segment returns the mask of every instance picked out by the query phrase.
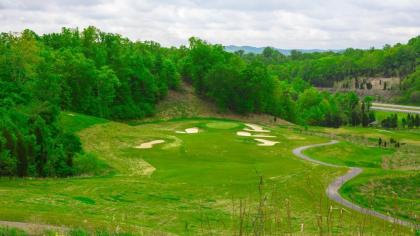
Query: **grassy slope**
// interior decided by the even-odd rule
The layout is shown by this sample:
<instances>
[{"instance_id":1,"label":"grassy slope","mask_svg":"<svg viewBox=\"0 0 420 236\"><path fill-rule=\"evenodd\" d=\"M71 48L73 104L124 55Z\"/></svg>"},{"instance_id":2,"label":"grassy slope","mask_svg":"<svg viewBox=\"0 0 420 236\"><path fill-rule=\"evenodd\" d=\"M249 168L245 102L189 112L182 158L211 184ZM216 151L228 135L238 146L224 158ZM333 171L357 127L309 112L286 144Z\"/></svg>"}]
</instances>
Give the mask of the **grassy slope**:
<instances>
[{"instance_id":1,"label":"grassy slope","mask_svg":"<svg viewBox=\"0 0 420 236\"><path fill-rule=\"evenodd\" d=\"M417 154L419 149L420 134L414 130L395 130L391 132L381 132L381 130L363 128L353 128L348 127L335 130L335 134L348 138L348 135L356 136L363 136L372 139L374 144L378 137L385 139L393 138L408 143L400 150L380 148L373 146L367 146L345 142L332 146L314 148L306 151L307 154L314 158L330 163L349 166L365 167L365 171L361 175L344 186L341 190L343 196L362 205L419 223L418 215L420 214L420 192L417 190L420 183L420 176L416 170L409 170L413 168L402 168L405 166L397 166L392 170L383 165L384 159L413 158L415 165L418 165L420 158ZM413 156L408 155L413 152L415 152ZM323 129L331 132L331 129ZM369 141L365 144L369 145ZM314 128L318 130L321 128Z\"/></svg>"},{"instance_id":2,"label":"grassy slope","mask_svg":"<svg viewBox=\"0 0 420 236\"><path fill-rule=\"evenodd\" d=\"M344 171L309 164L292 156L291 151L294 147L314 143L324 142L328 139L312 136L304 135L289 128L274 128L273 133L281 143L273 147L260 147L250 138L236 136L235 132L242 129L242 123L200 119L157 123L133 126L112 122L95 125L79 132L86 150L94 153L118 171L118 175L102 177L58 179L0 179L0 202L3 207L0 211L0 219L71 225L89 228L107 228L112 231L117 228L138 233L148 233L169 232L179 234L198 234L211 231L218 234L231 234L239 218L232 216L232 208L239 205L238 199L246 199L249 207L257 205L259 175L263 176L265 181L263 193L273 205L266 207L266 217L276 214L283 219L280 225L282 229L288 229L289 225L285 219L290 219L290 227L293 232L299 231L302 222L305 226L305 232L318 232L317 215L328 216L329 205L325 198L324 189L333 178ZM332 213L336 220L332 231L355 232L355 228L363 221L364 217L357 213L346 213L340 222L339 211ZM373 223L366 226L365 230L379 234L384 234L389 231L391 226L383 227L383 221L372 219ZM136 144L160 138L167 142L152 149L142 150L133 148ZM204 131L195 135L178 134L174 131L194 126ZM286 199L290 199L292 218L286 218ZM152 175L146 175L151 165L156 169ZM273 209L277 209L278 213L272 213ZM85 119L76 115L76 119ZM319 197L323 198L320 206Z\"/></svg>"},{"instance_id":3,"label":"grassy slope","mask_svg":"<svg viewBox=\"0 0 420 236\"><path fill-rule=\"evenodd\" d=\"M108 121L105 119L100 118L81 114L70 112L62 112L61 111L59 120L61 127L63 127L64 131L72 133L77 132L97 124L107 123Z\"/></svg>"},{"instance_id":4,"label":"grassy slope","mask_svg":"<svg viewBox=\"0 0 420 236\"><path fill-rule=\"evenodd\" d=\"M392 215L409 220L418 224L420 223L419 215L420 211L420 194L419 190L420 182L420 173L413 171L386 171L379 169L368 169L359 177L345 185L341 190L343 196L367 207Z\"/></svg>"},{"instance_id":5,"label":"grassy slope","mask_svg":"<svg viewBox=\"0 0 420 236\"><path fill-rule=\"evenodd\" d=\"M252 114L245 116L239 115L229 111L221 111L212 103L199 98L195 95L193 87L185 83L183 83L179 91L169 91L168 97L159 103L156 108L156 113L153 117L131 122L133 124L139 124L141 123L159 120L167 120L183 118L203 118L214 117L224 119L237 120L261 124L274 125L293 125L290 123L281 119L277 119L274 122L274 117L270 115L260 114Z\"/></svg>"},{"instance_id":6,"label":"grassy slope","mask_svg":"<svg viewBox=\"0 0 420 236\"><path fill-rule=\"evenodd\" d=\"M319 147L310 149L304 152L314 158L325 162L340 165L354 167L366 167L377 168L381 166L382 158L383 155L388 155L394 152L392 149L383 149L376 147L357 146L351 143L347 142L341 142L341 143L334 145L330 147Z\"/></svg>"},{"instance_id":7,"label":"grassy slope","mask_svg":"<svg viewBox=\"0 0 420 236\"><path fill-rule=\"evenodd\" d=\"M321 224L323 232L372 232L379 235L385 235L396 228L379 220L365 217L357 213L345 213L341 216L338 211L329 212L329 201L325 198L324 189L333 178L344 171L309 164L292 156L291 150L297 146L327 141L329 139L303 134L292 126L276 127L273 131L280 143L274 147L257 147L252 139L235 135L235 131L242 129L243 123L203 118L181 119L165 122L156 122L155 120L168 120L178 117L216 117L272 125L289 124L279 119L274 124L273 117L264 115L239 116L228 113L220 113L210 104L195 97L190 87L184 86L185 92L170 92L169 98L158 105L156 117L134 122L132 126L93 117L67 112L62 112L61 123L68 132L78 132L82 139L85 149L99 157L117 171L117 175L98 177L58 179L0 179L0 203L3 207L0 211L0 219L81 226L89 229L104 228L114 233L115 229L147 234L153 233L200 234L211 232L218 234L231 234L233 228L237 230L239 223L238 213L239 199L243 199L242 204L251 209L243 224L250 226L247 230L255 228L255 217L251 216L259 199L258 190L259 175L264 177L263 193L265 218L280 217L279 227L282 233L289 231L298 232L304 223L304 232L319 232L320 214L323 219ZM132 147L154 139L163 139L167 142L149 150L139 150ZM200 127L204 132L194 135L175 134L174 130L180 130L194 126ZM343 130L343 133L364 133L364 130ZM332 228L326 225L335 217ZM286 214L290 203L291 218ZM370 223L365 226L360 226L368 219ZM157 169L150 175L153 168Z\"/></svg>"}]
</instances>

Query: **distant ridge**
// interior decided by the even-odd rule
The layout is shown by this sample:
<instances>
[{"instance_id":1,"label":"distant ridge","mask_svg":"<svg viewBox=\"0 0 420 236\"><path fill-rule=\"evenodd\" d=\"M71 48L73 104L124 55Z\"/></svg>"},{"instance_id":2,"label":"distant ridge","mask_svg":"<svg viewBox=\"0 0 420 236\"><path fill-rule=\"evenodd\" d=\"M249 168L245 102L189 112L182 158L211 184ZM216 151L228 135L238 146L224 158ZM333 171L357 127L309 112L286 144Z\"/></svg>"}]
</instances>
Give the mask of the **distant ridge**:
<instances>
[{"instance_id":1,"label":"distant ridge","mask_svg":"<svg viewBox=\"0 0 420 236\"><path fill-rule=\"evenodd\" d=\"M224 47L226 51L231 52L235 52L241 50L245 51L247 53L252 53L259 54L263 51L265 47L242 46L231 45ZM304 53L323 52L331 51L334 52L340 52L344 50L337 50L313 49L284 49L274 48L283 54L286 55L290 55L290 54L292 50L296 50L301 52Z\"/></svg>"}]
</instances>

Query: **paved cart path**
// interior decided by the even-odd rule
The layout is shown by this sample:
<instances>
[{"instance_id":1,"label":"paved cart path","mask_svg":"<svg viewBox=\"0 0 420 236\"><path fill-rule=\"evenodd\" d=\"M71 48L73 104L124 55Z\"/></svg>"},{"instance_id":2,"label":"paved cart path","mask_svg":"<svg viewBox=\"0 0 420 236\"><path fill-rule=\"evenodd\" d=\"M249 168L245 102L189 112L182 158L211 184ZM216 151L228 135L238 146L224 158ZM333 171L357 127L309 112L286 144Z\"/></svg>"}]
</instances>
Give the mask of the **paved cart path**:
<instances>
[{"instance_id":1,"label":"paved cart path","mask_svg":"<svg viewBox=\"0 0 420 236\"><path fill-rule=\"evenodd\" d=\"M340 176L330 183L326 191L327 196L332 200L345 206L349 208L364 214L370 215L386 220L390 222L413 228L420 229L420 225L416 225L416 224L386 215L371 209L364 208L349 201L345 199L339 194L339 190L345 183L359 175L363 170L362 168L354 167L349 167L349 171L344 175ZM326 166L339 168L346 167L327 163L317 160L313 159L306 155L301 152L310 148L322 146L331 145L338 143L338 141L332 140L331 142L319 144L310 145L299 147L293 150L293 154L300 158L313 163Z\"/></svg>"}]
</instances>

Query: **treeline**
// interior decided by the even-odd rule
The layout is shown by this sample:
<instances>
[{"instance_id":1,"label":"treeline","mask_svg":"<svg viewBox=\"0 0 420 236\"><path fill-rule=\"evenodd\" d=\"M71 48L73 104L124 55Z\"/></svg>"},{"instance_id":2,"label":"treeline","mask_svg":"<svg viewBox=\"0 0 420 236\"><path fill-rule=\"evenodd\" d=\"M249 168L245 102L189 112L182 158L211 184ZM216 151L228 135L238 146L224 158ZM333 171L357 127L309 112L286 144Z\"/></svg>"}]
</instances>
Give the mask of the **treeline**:
<instances>
[{"instance_id":1,"label":"treeline","mask_svg":"<svg viewBox=\"0 0 420 236\"><path fill-rule=\"evenodd\" d=\"M58 94L57 99L62 109L75 111L106 118L127 119L144 117L153 114L156 102L165 97L169 88L178 88L180 79L177 68L170 56L175 54L170 49L162 48L159 44L152 42L133 42L116 34L105 33L93 27L89 27L80 32L76 29L65 29L60 33L56 33L44 35L37 40L44 45L41 54L48 54L44 58L48 60L48 64L51 69L50 77L59 78L53 82L54 94Z\"/></svg>"},{"instance_id":2,"label":"treeline","mask_svg":"<svg viewBox=\"0 0 420 236\"><path fill-rule=\"evenodd\" d=\"M73 162L82 148L76 135L64 133L58 124L57 120L60 110L69 110L107 118L122 119L139 118L153 114L156 102L165 97L169 88L178 88L180 77L178 70L171 57L177 54L152 42L133 42L119 35L104 33L91 26L81 31L74 29L63 29L61 33L48 34L40 36L29 30L18 34L4 33L0 34L0 176L68 176L77 173Z\"/></svg>"},{"instance_id":3,"label":"treeline","mask_svg":"<svg viewBox=\"0 0 420 236\"><path fill-rule=\"evenodd\" d=\"M2 33L0 37L0 175L39 176L67 176L77 173L74 164L75 158L82 152L80 143L75 135L64 133L57 123L57 118L60 110L68 110L111 119L133 119L153 115L156 103L165 97L169 89L178 89L181 79L192 84L198 95L216 103L221 110L229 110L243 114L252 113L267 113L299 124L337 127L341 125L367 125L376 119L370 109L370 98L361 101L354 93L334 94L318 91L312 87L313 78L319 79L320 70L301 66L332 58L345 58L353 63L346 55L369 55L370 51L350 50L344 54L324 53L302 54L294 50L289 58L267 48L261 56L253 56L237 53L227 53L221 45L212 45L200 39L191 38L189 45L178 48L164 48L153 42L134 42L117 34L105 33L93 27L89 27L83 30L65 28L59 33L40 35L28 30L18 34ZM412 70L412 64L404 61L394 67L401 73ZM325 70L335 71L334 64L325 63ZM411 59L411 48L402 50L408 55ZM415 39L409 43L417 46ZM386 50L398 50L396 46ZM379 53L379 49L371 53ZM276 63L283 60L283 64Z\"/></svg>"},{"instance_id":4,"label":"treeline","mask_svg":"<svg viewBox=\"0 0 420 236\"><path fill-rule=\"evenodd\" d=\"M406 117L401 118L401 127L404 128L419 128L420 126L420 115L418 114L407 114ZM385 128L398 128L399 124L398 119L399 121L398 114L396 113L388 116L384 119L381 122L381 126Z\"/></svg>"},{"instance_id":5,"label":"treeline","mask_svg":"<svg viewBox=\"0 0 420 236\"><path fill-rule=\"evenodd\" d=\"M297 77L290 80L281 80L273 69L257 58L249 61L242 58L240 54L226 53L221 45L211 45L199 39L192 38L186 56L180 60L183 76L187 81L191 82L200 96L212 100L222 109L235 111L239 113L268 113L296 123L337 127L345 124L366 126L375 119L370 109L370 99L361 102L355 93L350 93L333 95L325 92L320 92L312 87L309 83Z\"/></svg>"},{"instance_id":6,"label":"treeline","mask_svg":"<svg viewBox=\"0 0 420 236\"><path fill-rule=\"evenodd\" d=\"M407 44L386 45L381 49L373 49L365 50L349 48L341 52L325 52L303 53L293 50L289 56L284 55L272 48L266 48L262 54L245 54L242 50L236 53L244 59L248 61L258 60L268 65L282 79L291 80L298 77L316 86L327 87L332 86L336 81L340 81L347 78L355 78L381 76L386 77L399 77L403 79L402 87L403 91L402 102L416 104L420 104L420 84L419 80L420 50L420 35L409 40Z\"/></svg>"},{"instance_id":7,"label":"treeline","mask_svg":"<svg viewBox=\"0 0 420 236\"><path fill-rule=\"evenodd\" d=\"M39 104L28 111L23 112L12 108L0 108L0 176L36 176L40 177L55 176L69 176L75 173L73 160L75 156L82 151L81 144L79 138L73 134L63 133L57 125L56 118L57 116L51 108L47 107L43 104Z\"/></svg>"}]
</instances>

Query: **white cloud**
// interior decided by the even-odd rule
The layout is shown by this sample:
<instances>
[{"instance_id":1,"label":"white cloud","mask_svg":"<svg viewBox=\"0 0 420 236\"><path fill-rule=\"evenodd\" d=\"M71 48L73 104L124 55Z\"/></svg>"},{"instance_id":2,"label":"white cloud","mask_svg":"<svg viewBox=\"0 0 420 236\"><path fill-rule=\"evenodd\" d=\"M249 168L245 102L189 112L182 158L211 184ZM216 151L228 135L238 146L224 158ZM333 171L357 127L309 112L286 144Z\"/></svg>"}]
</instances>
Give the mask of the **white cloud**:
<instances>
[{"instance_id":1,"label":"white cloud","mask_svg":"<svg viewBox=\"0 0 420 236\"><path fill-rule=\"evenodd\" d=\"M58 31L63 27L85 27L91 24L107 32L119 33L132 39L153 40L167 46L185 44L190 36L197 36L213 43L261 46L273 46L283 48L342 48L351 47L368 48L372 46L381 47L387 43L405 42L410 38L420 34L420 5L418 0L345 0L341 1L325 0L312 1L308 0L285 1L279 0L260 1L256 0L216 0L212 1L198 0L164 0L158 1L146 0L0 0L0 31L7 32L17 32L29 27L38 33L46 33Z\"/></svg>"}]
</instances>

